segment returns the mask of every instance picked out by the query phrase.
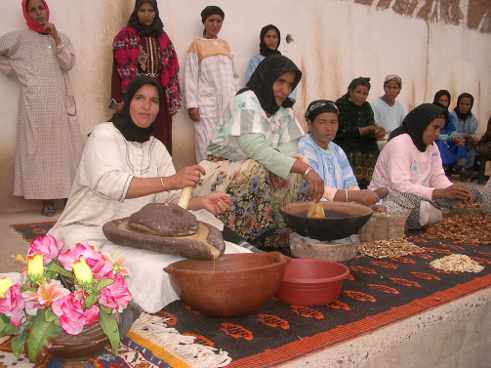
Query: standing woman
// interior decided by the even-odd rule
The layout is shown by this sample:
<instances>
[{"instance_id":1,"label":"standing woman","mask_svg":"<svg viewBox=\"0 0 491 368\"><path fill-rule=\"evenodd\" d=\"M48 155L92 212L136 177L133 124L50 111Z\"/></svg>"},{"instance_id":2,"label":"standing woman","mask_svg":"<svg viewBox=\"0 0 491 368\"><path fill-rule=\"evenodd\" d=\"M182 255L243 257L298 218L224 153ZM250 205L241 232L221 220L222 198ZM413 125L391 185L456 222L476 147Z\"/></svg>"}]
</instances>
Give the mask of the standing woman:
<instances>
[{"instance_id":1,"label":"standing woman","mask_svg":"<svg viewBox=\"0 0 491 368\"><path fill-rule=\"evenodd\" d=\"M279 29L273 24L270 24L263 27L260 32L260 53L252 57L249 62L245 74L245 79L247 83L258 66L266 57L273 55L281 55L281 53L278 49L281 42L281 34ZM296 89L290 94L289 98L296 101Z\"/></svg>"},{"instance_id":2,"label":"standing woman","mask_svg":"<svg viewBox=\"0 0 491 368\"><path fill-rule=\"evenodd\" d=\"M49 22L49 9L45 0L23 0L21 5L29 30L11 32L0 37L0 70L6 74L15 76L21 84L21 92L18 115L14 191L14 195L30 199L43 200L42 215L51 216L55 214L54 199L67 198L79 163L82 145L81 135L77 117L77 111L68 73L75 63L75 57L71 42L66 35L59 33L54 24Z\"/></svg>"},{"instance_id":3,"label":"standing woman","mask_svg":"<svg viewBox=\"0 0 491 368\"><path fill-rule=\"evenodd\" d=\"M112 97L118 103L117 110L122 111L123 95L126 91L130 82L138 75L144 75L152 77L159 81L165 94L159 114L154 125L154 136L164 143L168 152L172 155L172 117L178 110L182 103L182 97L178 81L179 64L173 44L163 29L163 24L160 18L156 0L136 0L134 11L131 15L127 26L118 33L113 42L113 53L114 57L112 87Z\"/></svg>"},{"instance_id":4,"label":"standing woman","mask_svg":"<svg viewBox=\"0 0 491 368\"><path fill-rule=\"evenodd\" d=\"M222 9L216 6L207 6L201 13L202 21L204 25L203 37L194 40L188 50L184 70L184 93L186 106L190 117L194 122L195 134L195 143L196 161L199 162L206 159L208 145L214 134L218 123L221 118L226 107L237 91L237 83L232 51L226 40L218 39L225 15Z\"/></svg>"},{"instance_id":5,"label":"standing woman","mask_svg":"<svg viewBox=\"0 0 491 368\"><path fill-rule=\"evenodd\" d=\"M339 128L334 142L340 146L346 154L355 173L360 188L365 189L368 185L371 179L374 167L379 153L379 149L377 143L377 139L383 139L385 135L385 129L381 126L376 125L374 121L374 113L370 105L367 100L370 88L370 78L359 77L351 81L348 87L348 92L336 101L339 111Z\"/></svg>"}]
</instances>

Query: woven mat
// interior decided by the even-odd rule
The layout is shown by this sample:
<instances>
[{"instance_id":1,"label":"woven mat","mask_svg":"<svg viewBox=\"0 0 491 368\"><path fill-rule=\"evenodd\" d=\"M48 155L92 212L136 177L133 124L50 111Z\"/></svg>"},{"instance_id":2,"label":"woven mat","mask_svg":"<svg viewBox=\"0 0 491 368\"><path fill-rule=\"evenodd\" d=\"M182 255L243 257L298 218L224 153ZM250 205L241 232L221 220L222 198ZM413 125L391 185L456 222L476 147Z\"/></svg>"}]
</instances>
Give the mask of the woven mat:
<instances>
[{"instance_id":1,"label":"woven mat","mask_svg":"<svg viewBox=\"0 0 491 368\"><path fill-rule=\"evenodd\" d=\"M178 301L166 306L155 318L160 319L183 335L195 337L201 344L226 351L232 359L231 368L269 367L352 338L479 290L491 286L491 245L458 245L441 241L427 241L420 236L414 241L426 249L425 253L396 259L380 260L360 257L348 262L352 275L351 279L345 281L341 297L333 304L314 307L289 306L277 300L272 300L255 314L243 317L223 319L210 318L202 315ZM170 358L155 337L146 336L141 329L138 334L130 334L130 339L124 341L125 354L132 358L116 357L106 353L93 362L93 367L188 367L184 362ZM486 268L478 274L453 274L434 271L429 265L429 261L452 253L467 254ZM49 229L50 225L46 224L14 225L25 237L41 235L41 228Z\"/></svg>"},{"instance_id":2,"label":"woven mat","mask_svg":"<svg viewBox=\"0 0 491 368\"><path fill-rule=\"evenodd\" d=\"M226 350L234 361L228 366L234 368L269 367L296 358L314 351L358 336L386 325L448 302L491 285L491 245L469 246L459 246L437 241L427 242L419 242L427 251L422 254L387 260L378 260L361 257L348 262L353 277L344 283L342 296L334 304L311 307L290 306L274 300L260 309L256 314L237 318L220 319L205 317L187 307L180 301L168 305L161 313L170 319L169 323L182 333L197 336L201 342ZM435 271L427 265L431 260L452 253L468 254L486 268L478 274L453 274Z\"/></svg>"}]
</instances>

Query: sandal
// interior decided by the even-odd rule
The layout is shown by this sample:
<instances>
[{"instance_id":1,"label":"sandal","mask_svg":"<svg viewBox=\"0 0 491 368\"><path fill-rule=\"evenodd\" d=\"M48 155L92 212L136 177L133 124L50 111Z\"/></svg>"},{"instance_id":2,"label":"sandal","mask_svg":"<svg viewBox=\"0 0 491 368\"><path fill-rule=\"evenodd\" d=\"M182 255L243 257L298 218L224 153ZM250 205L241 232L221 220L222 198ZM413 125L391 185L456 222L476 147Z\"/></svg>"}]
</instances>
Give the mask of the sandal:
<instances>
[{"instance_id":1,"label":"sandal","mask_svg":"<svg viewBox=\"0 0 491 368\"><path fill-rule=\"evenodd\" d=\"M42 215L47 217L51 217L55 215L56 213L56 209L53 202L51 201L45 201L44 200L43 205L41 212Z\"/></svg>"}]
</instances>

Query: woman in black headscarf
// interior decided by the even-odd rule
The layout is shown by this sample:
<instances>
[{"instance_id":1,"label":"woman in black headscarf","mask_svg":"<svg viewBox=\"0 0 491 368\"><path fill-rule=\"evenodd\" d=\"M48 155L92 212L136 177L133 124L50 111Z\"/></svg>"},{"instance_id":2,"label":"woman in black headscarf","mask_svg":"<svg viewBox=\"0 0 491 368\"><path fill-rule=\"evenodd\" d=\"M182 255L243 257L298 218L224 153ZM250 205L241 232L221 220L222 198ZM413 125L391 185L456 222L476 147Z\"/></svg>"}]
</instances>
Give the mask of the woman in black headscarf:
<instances>
[{"instance_id":1,"label":"woman in black headscarf","mask_svg":"<svg viewBox=\"0 0 491 368\"><path fill-rule=\"evenodd\" d=\"M183 168L176 173L170 156L163 144L152 135L155 120L159 112L160 100L164 95L159 83L153 78L142 76L132 81L128 87L123 110L113 116L113 121L96 125L87 142L75 181L66 207L55 225L50 231L50 235L64 242L66 248L70 248L81 242L100 247L102 251L116 257L123 257L129 272L128 284L134 301L147 312L154 313L177 298L170 285L168 278L162 270L167 264L180 260L180 257L156 253L148 251L119 246L107 240L101 227L107 222L119 218L128 217L150 203L177 203L182 188L196 185L204 173L203 168L197 165ZM192 198L187 206L189 210L205 209L216 215L227 209L231 203L230 198L224 193L212 193L206 196ZM240 251L240 247L228 246L230 251ZM210 213L204 221L212 221ZM202 210L197 216L204 215Z\"/></svg>"},{"instance_id":2,"label":"woman in black headscarf","mask_svg":"<svg viewBox=\"0 0 491 368\"><path fill-rule=\"evenodd\" d=\"M182 97L178 81L179 64L175 50L171 41L163 28L163 23L160 17L156 0L136 0L134 10L126 26L117 34L113 42L113 54L114 60L113 64L112 97L117 110L121 110L123 96L132 80L138 75L145 75L154 78L159 81L164 93L160 112L155 122L154 131L155 137L164 143L169 153L172 154L172 117L180 108L182 101Z\"/></svg>"},{"instance_id":3,"label":"woman in black headscarf","mask_svg":"<svg viewBox=\"0 0 491 368\"><path fill-rule=\"evenodd\" d=\"M403 121L402 126L392 132L377 161L372 180L368 189L388 188L390 192L389 196L384 199L384 204L389 212L404 214L409 216L407 224L410 228L415 229L438 221L443 217L439 208L448 205L448 201L441 200L469 200L471 196L467 189L451 183L445 175L438 149L434 143L438 137L445 123L445 109L434 104L427 103L418 106L407 115Z\"/></svg>"},{"instance_id":4,"label":"woman in black headscarf","mask_svg":"<svg viewBox=\"0 0 491 368\"><path fill-rule=\"evenodd\" d=\"M361 189L365 189L370 181L372 174L379 152L377 140L385 138L385 131L383 127L375 124L374 119L374 113L367 99L371 87L370 82L370 78L360 77L352 80L348 87L348 92L336 101L339 111L339 129L334 142L340 146L345 152L349 160Z\"/></svg>"},{"instance_id":5,"label":"woman in black headscarf","mask_svg":"<svg viewBox=\"0 0 491 368\"><path fill-rule=\"evenodd\" d=\"M469 174L465 171L471 169L474 165L477 153L475 148L479 140L476 134L479 125L478 121L472 112L472 108L474 104L474 97L468 93L462 93L458 98L456 106L450 114L455 124L456 130L456 134L462 138L465 142L466 156L463 163L463 176L467 177Z\"/></svg>"},{"instance_id":6,"label":"woman in black headscarf","mask_svg":"<svg viewBox=\"0 0 491 368\"><path fill-rule=\"evenodd\" d=\"M259 53L251 58L248 64L245 74L245 80L249 81L252 75L260 63L267 57L274 55L281 55L281 53L278 49L281 42L281 34L279 29L273 24L270 24L263 27L260 32L260 36ZM296 98L296 89L289 95L290 99L295 100Z\"/></svg>"},{"instance_id":7,"label":"woman in black headscarf","mask_svg":"<svg viewBox=\"0 0 491 368\"><path fill-rule=\"evenodd\" d=\"M442 160L442 162L445 172L449 173L460 160L466 158L465 140L457 134L453 116L449 113L448 109L451 101L451 96L448 90L439 90L434 97L433 104L441 107L446 110L444 111L445 119L445 126L441 129L439 138L436 141Z\"/></svg>"},{"instance_id":8,"label":"woman in black headscarf","mask_svg":"<svg viewBox=\"0 0 491 368\"><path fill-rule=\"evenodd\" d=\"M293 102L287 97L301 79L301 72L291 60L281 55L274 55L265 59L258 67L244 89L238 92L227 108L217 128L217 134L208 147L209 160L201 163L207 173L199 189L204 193L215 190L225 191L232 196L234 204L231 210L223 216L223 221L248 241L254 241L266 233L282 226L283 222L278 210L281 204L296 199L299 194L299 186L305 180L310 186L313 199L318 201L323 193L323 183L317 173L301 159L296 157L298 141L304 134L293 113L292 107Z\"/></svg>"}]
</instances>

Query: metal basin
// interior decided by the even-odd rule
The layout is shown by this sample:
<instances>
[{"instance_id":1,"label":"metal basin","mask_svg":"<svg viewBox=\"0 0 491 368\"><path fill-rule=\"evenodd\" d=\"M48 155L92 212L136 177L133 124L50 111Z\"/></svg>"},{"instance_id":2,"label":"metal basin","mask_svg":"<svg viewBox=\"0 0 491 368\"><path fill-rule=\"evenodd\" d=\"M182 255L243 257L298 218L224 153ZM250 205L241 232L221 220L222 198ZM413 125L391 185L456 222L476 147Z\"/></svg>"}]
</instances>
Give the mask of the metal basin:
<instances>
[{"instance_id":1,"label":"metal basin","mask_svg":"<svg viewBox=\"0 0 491 368\"><path fill-rule=\"evenodd\" d=\"M293 202L283 207L280 211L287 225L301 235L324 241L344 238L349 236L358 232L371 216L373 212L371 208L355 203L347 202L320 202L325 212L326 218L308 218L307 213L309 208L313 202Z\"/></svg>"}]
</instances>

